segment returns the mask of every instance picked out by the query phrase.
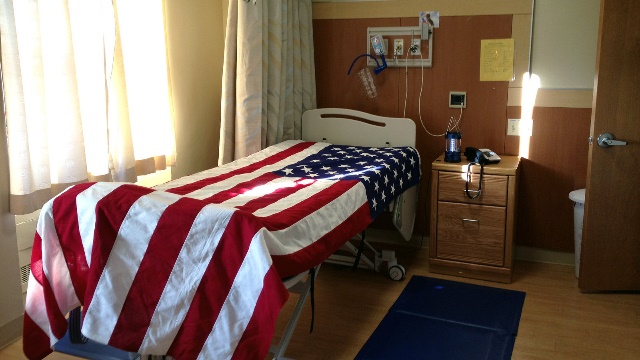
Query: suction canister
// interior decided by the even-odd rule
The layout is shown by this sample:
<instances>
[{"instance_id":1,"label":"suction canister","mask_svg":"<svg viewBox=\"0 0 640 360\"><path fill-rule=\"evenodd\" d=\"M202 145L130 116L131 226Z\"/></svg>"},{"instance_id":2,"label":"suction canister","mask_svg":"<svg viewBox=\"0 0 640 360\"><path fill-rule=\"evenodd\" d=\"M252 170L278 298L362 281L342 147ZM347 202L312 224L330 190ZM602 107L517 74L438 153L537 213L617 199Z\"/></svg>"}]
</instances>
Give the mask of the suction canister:
<instances>
[{"instance_id":1,"label":"suction canister","mask_svg":"<svg viewBox=\"0 0 640 360\"><path fill-rule=\"evenodd\" d=\"M461 132L457 131L453 132L447 131L445 135L446 141L445 157L444 158L445 162L449 162L454 163L461 162L461 154L460 150L461 144Z\"/></svg>"}]
</instances>

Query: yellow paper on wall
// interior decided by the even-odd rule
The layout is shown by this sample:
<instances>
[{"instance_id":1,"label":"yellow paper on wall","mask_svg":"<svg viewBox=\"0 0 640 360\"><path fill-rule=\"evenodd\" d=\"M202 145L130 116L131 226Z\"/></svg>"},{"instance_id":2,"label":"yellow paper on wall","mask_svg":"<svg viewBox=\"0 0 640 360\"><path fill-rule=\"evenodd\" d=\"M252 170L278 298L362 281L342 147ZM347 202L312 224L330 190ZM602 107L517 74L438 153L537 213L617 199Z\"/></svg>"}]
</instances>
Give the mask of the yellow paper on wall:
<instances>
[{"instance_id":1,"label":"yellow paper on wall","mask_svg":"<svg viewBox=\"0 0 640 360\"><path fill-rule=\"evenodd\" d=\"M481 40L480 73L480 81L511 81L514 77L514 39L488 39L486 40Z\"/></svg>"}]
</instances>

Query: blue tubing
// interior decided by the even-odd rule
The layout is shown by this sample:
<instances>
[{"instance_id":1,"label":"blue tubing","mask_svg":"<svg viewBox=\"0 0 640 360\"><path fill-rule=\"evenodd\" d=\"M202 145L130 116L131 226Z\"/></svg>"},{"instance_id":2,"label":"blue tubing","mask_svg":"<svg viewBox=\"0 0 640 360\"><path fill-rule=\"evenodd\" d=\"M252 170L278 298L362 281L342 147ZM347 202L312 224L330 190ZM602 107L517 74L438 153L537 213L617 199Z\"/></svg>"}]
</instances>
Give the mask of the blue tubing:
<instances>
[{"instance_id":1,"label":"blue tubing","mask_svg":"<svg viewBox=\"0 0 640 360\"><path fill-rule=\"evenodd\" d=\"M369 54L362 54L355 58L350 67L348 71L348 75L350 75L350 73L356 61L360 58L364 56L367 56L372 58L376 62L377 68L373 70L376 75L387 67L386 60L385 61L384 55L380 55L383 64L381 66L377 59L377 58Z\"/></svg>"}]
</instances>

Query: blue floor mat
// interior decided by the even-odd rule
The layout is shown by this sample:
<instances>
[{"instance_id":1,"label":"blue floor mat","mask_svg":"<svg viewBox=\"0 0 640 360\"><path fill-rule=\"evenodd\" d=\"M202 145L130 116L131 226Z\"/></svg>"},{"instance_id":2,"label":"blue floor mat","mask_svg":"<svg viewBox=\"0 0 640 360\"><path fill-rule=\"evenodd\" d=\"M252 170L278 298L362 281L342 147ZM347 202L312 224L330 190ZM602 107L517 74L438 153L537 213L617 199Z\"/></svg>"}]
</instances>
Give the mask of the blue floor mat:
<instances>
[{"instance_id":1,"label":"blue floor mat","mask_svg":"<svg viewBox=\"0 0 640 360\"><path fill-rule=\"evenodd\" d=\"M413 276L401 294L382 321L357 355L357 359L510 359L514 344L525 296L524 292L489 287L418 276Z\"/></svg>"}]
</instances>

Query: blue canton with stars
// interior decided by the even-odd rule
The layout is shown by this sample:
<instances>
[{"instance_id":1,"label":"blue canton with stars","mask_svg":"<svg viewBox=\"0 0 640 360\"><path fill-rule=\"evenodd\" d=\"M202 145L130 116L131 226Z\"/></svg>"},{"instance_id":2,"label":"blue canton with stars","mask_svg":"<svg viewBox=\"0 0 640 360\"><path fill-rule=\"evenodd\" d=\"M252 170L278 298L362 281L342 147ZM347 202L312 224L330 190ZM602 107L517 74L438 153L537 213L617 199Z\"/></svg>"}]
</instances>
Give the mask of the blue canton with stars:
<instances>
[{"instance_id":1,"label":"blue canton with stars","mask_svg":"<svg viewBox=\"0 0 640 360\"><path fill-rule=\"evenodd\" d=\"M319 152L293 164L276 171L276 174L287 177L296 177L313 179L342 180L358 180L365 186L370 208L371 217L375 218L399 195L407 189L417 184L420 179L420 162L418 152L413 147L369 147L330 145Z\"/></svg>"}]
</instances>

